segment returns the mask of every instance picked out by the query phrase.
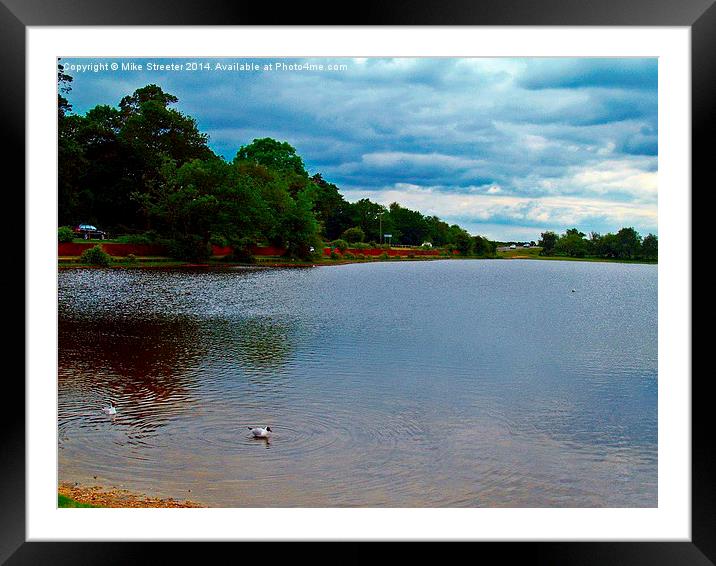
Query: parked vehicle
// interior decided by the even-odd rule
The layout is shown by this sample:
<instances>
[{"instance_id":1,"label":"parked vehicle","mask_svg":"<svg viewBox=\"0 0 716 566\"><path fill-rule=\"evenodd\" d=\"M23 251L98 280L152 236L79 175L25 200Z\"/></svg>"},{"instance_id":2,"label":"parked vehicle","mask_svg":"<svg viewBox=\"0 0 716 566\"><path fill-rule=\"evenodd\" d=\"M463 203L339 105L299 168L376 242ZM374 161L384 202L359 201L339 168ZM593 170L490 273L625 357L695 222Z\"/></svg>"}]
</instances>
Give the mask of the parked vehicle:
<instances>
[{"instance_id":1,"label":"parked vehicle","mask_svg":"<svg viewBox=\"0 0 716 566\"><path fill-rule=\"evenodd\" d=\"M74 233L86 240L93 239L98 239L103 240L107 238L107 233L103 231L96 228L95 226L87 224L81 224L74 228Z\"/></svg>"}]
</instances>

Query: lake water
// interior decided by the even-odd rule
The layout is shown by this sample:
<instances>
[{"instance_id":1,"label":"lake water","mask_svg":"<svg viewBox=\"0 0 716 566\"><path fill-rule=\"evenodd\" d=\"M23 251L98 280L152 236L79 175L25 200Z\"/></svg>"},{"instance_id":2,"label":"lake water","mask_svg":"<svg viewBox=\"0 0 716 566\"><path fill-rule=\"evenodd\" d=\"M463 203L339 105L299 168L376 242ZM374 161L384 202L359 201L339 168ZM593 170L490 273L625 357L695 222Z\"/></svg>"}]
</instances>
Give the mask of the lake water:
<instances>
[{"instance_id":1,"label":"lake water","mask_svg":"<svg viewBox=\"0 0 716 566\"><path fill-rule=\"evenodd\" d=\"M118 487L158 496L192 499L211 506L576 507L641 507L657 505L657 267L653 265L513 260L440 261L358 264L299 269L149 270L64 270L59 272L59 480ZM251 438L247 426L270 425L275 434L269 443ZM112 418L100 410L112 398L119 412Z\"/></svg>"}]
</instances>

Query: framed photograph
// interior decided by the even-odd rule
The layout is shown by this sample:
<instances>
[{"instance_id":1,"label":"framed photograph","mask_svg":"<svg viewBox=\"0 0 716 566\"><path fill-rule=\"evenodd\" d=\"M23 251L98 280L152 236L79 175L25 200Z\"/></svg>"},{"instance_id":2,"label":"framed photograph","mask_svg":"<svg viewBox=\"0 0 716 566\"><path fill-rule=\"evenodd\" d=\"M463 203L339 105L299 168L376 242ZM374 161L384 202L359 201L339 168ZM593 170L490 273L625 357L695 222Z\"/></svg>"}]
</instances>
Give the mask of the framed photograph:
<instances>
[{"instance_id":1,"label":"framed photograph","mask_svg":"<svg viewBox=\"0 0 716 566\"><path fill-rule=\"evenodd\" d=\"M417 3L405 8L366 6L356 22L305 23L306 11L275 15L254 6L249 15L225 3L123 6L108 2L53 3L1 0L2 59L8 87L1 92L7 134L6 171L25 163L26 341L25 404L6 412L1 557L12 564L132 559L148 541L494 541L499 553L550 563L711 564L716 560L713 461L705 421L707 397L691 370L691 187L706 180L706 132L716 96L713 50L716 10L711 1L618 3L558 2Z\"/></svg>"}]
</instances>

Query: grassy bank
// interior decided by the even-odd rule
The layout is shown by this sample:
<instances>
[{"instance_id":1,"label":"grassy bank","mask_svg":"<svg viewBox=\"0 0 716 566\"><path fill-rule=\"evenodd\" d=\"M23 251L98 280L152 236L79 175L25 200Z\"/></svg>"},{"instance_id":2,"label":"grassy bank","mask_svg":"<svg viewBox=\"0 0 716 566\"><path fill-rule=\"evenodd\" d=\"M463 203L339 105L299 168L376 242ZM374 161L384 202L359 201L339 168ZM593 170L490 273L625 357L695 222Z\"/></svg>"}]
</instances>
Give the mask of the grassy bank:
<instances>
[{"instance_id":1,"label":"grassy bank","mask_svg":"<svg viewBox=\"0 0 716 566\"><path fill-rule=\"evenodd\" d=\"M81 503L73 499L62 494L58 493L58 508L95 508L96 506L84 503Z\"/></svg>"},{"instance_id":2,"label":"grassy bank","mask_svg":"<svg viewBox=\"0 0 716 566\"><path fill-rule=\"evenodd\" d=\"M504 259L526 259L547 260L570 261L593 262L628 263L651 264L657 264L657 261L653 261L641 259L621 259L597 257L584 257L554 256L544 256L540 254L542 248L536 247L530 248L521 248L506 250L501 250L497 252L497 257Z\"/></svg>"}]
</instances>

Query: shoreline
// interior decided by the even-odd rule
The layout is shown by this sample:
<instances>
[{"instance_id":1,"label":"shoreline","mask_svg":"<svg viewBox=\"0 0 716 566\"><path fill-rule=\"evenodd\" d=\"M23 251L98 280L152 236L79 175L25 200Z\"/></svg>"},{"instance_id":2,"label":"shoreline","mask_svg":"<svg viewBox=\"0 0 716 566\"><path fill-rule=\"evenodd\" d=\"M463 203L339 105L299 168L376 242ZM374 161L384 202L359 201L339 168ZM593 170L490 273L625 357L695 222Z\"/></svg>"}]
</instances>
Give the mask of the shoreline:
<instances>
[{"instance_id":1,"label":"shoreline","mask_svg":"<svg viewBox=\"0 0 716 566\"><path fill-rule=\"evenodd\" d=\"M207 506L192 500L154 497L124 489L82 485L75 483L63 481L58 484L58 494L80 503L100 508L206 508Z\"/></svg>"},{"instance_id":2,"label":"shoreline","mask_svg":"<svg viewBox=\"0 0 716 566\"><path fill-rule=\"evenodd\" d=\"M113 263L107 266L99 266L62 258L58 259L58 270L79 269L160 269L191 268L228 268L233 267L256 268L305 268L355 264L397 262L471 260L498 260L561 261L595 263L618 263L648 265L658 265L658 261L618 259L591 257L580 258L564 256L510 255L498 256L496 257L482 257L478 256L470 257L407 257L397 256L386 259L348 259L305 261L261 261L253 263L237 262L228 262L220 260L213 260L203 263L186 262L169 259L157 259L145 260L139 258L134 262L125 262L115 257Z\"/></svg>"}]
</instances>

